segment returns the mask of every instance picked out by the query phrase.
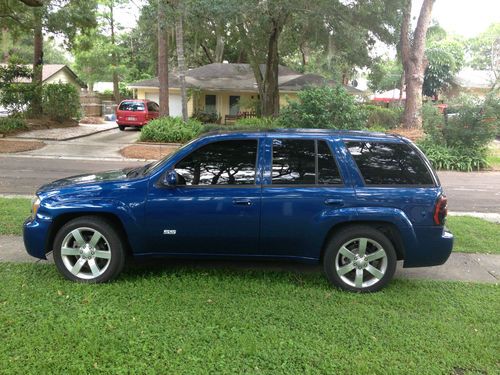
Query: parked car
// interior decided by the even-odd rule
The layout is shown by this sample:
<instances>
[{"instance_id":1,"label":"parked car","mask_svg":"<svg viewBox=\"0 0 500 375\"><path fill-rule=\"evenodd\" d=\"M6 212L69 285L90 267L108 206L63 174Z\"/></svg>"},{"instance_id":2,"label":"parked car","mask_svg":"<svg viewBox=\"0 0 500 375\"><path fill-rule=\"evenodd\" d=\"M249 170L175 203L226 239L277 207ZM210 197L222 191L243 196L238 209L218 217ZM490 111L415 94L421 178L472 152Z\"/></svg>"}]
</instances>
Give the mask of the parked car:
<instances>
[{"instance_id":1,"label":"parked car","mask_svg":"<svg viewBox=\"0 0 500 375\"><path fill-rule=\"evenodd\" d=\"M123 100L117 108L116 113L116 119L119 129L123 131L127 127L141 127L147 124L151 120L157 118L159 115L159 105L153 101L137 99L126 99L128 100Z\"/></svg>"},{"instance_id":2,"label":"parked car","mask_svg":"<svg viewBox=\"0 0 500 375\"><path fill-rule=\"evenodd\" d=\"M84 282L104 282L115 278L123 268L126 254L137 258L158 257L260 259L289 260L312 263L322 263L327 277L331 284L346 290L363 292L378 291L393 278L397 260L402 260L405 268L444 264L452 251L453 237L444 226L447 202L439 181L429 162L419 149L408 140L399 136L364 132L340 132L308 129L259 132L236 132L210 133L187 144L163 160L137 168L71 177L52 182L39 189L33 202L32 215L24 224L24 241L29 255L43 259L51 250L57 268L67 279Z\"/></svg>"}]
</instances>

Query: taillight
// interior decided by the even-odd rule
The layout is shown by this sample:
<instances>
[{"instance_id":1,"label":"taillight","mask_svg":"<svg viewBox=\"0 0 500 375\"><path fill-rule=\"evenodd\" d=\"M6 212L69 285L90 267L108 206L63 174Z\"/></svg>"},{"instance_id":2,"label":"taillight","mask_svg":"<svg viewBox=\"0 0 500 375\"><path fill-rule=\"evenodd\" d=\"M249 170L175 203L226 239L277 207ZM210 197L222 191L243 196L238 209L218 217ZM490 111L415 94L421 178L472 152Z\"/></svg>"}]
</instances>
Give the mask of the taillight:
<instances>
[{"instance_id":1,"label":"taillight","mask_svg":"<svg viewBox=\"0 0 500 375\"><path fill-rule=\"evenodd\" d=\"M444 196L440 196L436 202L433 218L436 225L444 225L445 219L447 215L447 198Z\"/></svg>"}]
</instances>

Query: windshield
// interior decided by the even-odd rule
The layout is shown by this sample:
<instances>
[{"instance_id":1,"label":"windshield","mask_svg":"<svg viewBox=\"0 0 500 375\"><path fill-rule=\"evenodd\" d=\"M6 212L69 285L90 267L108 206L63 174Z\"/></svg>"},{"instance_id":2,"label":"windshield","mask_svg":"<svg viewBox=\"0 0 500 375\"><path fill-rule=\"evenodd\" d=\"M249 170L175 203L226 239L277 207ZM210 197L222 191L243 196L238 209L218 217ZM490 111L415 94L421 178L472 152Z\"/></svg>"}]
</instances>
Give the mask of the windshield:
<instances>
[{"instance_id":1,"label":"windshield","mask_svg":"<svg viewBox=\"0 0 500 375\"><path fill-rule=\"evenodd\" d=\"M150 164L146 165L146 167L142 172L143 175L150 174L152 174L161 169L170 159L176 155L181 151L193 143L196 140L191 140L191 141L182 146L176 151L169 155L168 155L164 158Z\"/></svg>"}]
</instances>

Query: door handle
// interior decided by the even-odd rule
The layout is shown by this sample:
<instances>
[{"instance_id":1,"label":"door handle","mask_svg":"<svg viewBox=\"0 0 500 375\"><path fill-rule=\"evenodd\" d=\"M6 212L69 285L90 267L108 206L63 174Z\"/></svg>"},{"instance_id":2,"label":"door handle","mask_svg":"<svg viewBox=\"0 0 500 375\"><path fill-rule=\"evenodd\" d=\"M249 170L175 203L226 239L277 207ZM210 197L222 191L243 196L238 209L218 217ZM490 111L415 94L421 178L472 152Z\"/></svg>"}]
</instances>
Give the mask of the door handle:
<instances>
[{"instance_id":1,"label":"door handle","mask_svg":"<svg viewBox=\"0 0 500 375\"><path fill-rule=\"evenodd\" d=\"M233 199L232 203L234 204L232 205L249 206L252 204L251 200L247 199Z\"/></svg>"},{"instance_id":2,"label":"door handle","mask_svg":"<svg viewBox=\"0 0 500 375\"><path fill-rule=\"evenodd\" d=\"M323 202L327 205L334 206L343 206L344 204L343 200L340 199L328 198Z\"/></svg>"}]
</instances>

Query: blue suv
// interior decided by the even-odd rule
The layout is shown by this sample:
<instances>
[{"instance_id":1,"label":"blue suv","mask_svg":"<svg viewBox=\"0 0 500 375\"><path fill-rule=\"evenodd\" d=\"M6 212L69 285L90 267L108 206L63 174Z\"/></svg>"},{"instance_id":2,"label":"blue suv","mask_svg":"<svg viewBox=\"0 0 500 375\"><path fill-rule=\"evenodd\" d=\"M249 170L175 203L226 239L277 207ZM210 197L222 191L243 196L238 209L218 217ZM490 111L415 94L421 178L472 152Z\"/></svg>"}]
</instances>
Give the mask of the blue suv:
<instances>
[{"instance_id":1,"label":"blue suv","mask_svg":"<svg viewBox=\"0 0 500 375\"><path fill-rule=\"evenodd\" d=\"M351 291L369 292L379 290L392 279L398 260L404 260L404 268L444 264L452 251L453 237L445 228L446 200L438 179L428 160L414 144L400 136L363 132L345 132L297 129L260 132L234 132L210 133L187 144L163 160L137 168L70 177L40 187L33 202L32 215L24 224L24 240L28 254L43 259L51 250L57 268L67 279L83 282L105 282L117 276L124 266L126 256L144 257L222 258L292 260L323 264L325 274L332 285Z\"/></svg>"}]
</instances>

